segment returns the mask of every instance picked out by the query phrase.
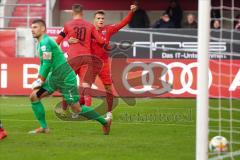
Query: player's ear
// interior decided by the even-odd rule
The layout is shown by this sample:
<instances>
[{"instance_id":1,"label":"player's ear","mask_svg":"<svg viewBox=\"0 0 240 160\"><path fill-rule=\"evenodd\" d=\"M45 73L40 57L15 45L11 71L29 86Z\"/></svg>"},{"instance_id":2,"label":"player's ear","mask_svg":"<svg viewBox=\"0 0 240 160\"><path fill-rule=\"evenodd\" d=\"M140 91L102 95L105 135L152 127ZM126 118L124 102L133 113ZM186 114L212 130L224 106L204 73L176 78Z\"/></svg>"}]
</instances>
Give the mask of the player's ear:
<instances>
[{"instance_id":1,"label":"player's ear","mask_svg":"<svg viewBox=\"0 0 240 160\"><path fill-rule=\"evenodd\" d=\"M41 25L41 31L44 32L46 31L46 27Z\"/></svg>"}]
</instances>

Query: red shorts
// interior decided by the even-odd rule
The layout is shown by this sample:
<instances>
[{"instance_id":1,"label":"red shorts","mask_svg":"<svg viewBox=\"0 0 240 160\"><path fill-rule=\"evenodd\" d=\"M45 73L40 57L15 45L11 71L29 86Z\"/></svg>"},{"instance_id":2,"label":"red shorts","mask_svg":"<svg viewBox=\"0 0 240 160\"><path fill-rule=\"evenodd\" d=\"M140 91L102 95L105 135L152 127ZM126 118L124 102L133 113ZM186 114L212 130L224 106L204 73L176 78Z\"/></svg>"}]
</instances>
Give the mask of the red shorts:
<instances>
[{"instance_id":1,"label":"red shorts","mask_svg":"<svg viewBox=\"0 0 240 160\"><path fill-rule=\"evenodd\" d=\"M89 77L86 76L86 74L88 70L88 68L89 68L87 64L83 65L81 65L77 71L76 69L75 73L78 75L80 82L80 84L85 83L89 83L90 81L89 82Z\"/></svg>"},{"instance_id":2,"label":"red shorts","mask_svg":"<svg viewBox=\"0 0 240 160\"><path fill-rule=\"evenodd\" d=\"M91 85L95 81L96 77L100 72L103 66L103 61L95 56L91 55L83 55L81 56L75 57L71 59L68 61L70 65L78 76L80 80L80 84L85 83L87 83Z\"/></svg>"},{"instance_id":3,"label":"red shorts","mask_svg":"<svg viewBox=\"0 0 240 160\"><path fill-rule=\"evenodd\" d=\"M92 77L92 56L90 55L80 55L82 56L77 56L67 60L69 64L75 72L79 77L80 79L80 83L91 83L93 78Z\"/></svg>"},{"instance_id":4,"label":"red shorts","mask_svg":"<svg viewBox=\"0 0 240 160\"><path fill-rule=\"evenodd\" d=\"M99 77L104 85L111 85L112 83L112 81L110 71L110 67L109 62L105 62L104 61L103 66L99 74L98 73Z\"/></svg>"}]
</instances>

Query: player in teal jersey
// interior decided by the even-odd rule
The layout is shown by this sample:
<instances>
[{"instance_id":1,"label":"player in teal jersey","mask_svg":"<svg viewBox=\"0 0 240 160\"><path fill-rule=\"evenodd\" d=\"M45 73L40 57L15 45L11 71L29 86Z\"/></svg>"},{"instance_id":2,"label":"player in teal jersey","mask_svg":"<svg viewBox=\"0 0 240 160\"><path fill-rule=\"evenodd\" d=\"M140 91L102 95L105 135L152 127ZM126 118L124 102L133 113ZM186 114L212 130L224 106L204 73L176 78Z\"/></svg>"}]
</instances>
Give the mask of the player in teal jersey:
<instances>
[{"instance_id":1,"label":"player in teal jersey","mask_svg":"<svg viewBox=\"0 0 240 160\"><path fill-rule=\"evenodd\" d=\"M73 113L72 114L72 118L77 118L81 115L89 119L95 119L103 125L103 130L104 134L108 134L110 130L110 120L105 119L92 109L92 108L84 106L80 106L79 102L79 95L77 85L76 75L67 62L61 50L55 42L55 41L45 34L46 28L45 22L41 19L37 19L32 22L32 33L33 37L37 39L39 43L37 49L40 59L40 67L38 79L33 82L32 87L33 91L30 96L33 111L35 115L41 126L41 127L29 132L30 133L48 133L49 129L46 122L45 115L45 111L40 99L52 94L53 92L58 90L62 95L64 99L71 108Z\"/></svg>"}]
</instances>

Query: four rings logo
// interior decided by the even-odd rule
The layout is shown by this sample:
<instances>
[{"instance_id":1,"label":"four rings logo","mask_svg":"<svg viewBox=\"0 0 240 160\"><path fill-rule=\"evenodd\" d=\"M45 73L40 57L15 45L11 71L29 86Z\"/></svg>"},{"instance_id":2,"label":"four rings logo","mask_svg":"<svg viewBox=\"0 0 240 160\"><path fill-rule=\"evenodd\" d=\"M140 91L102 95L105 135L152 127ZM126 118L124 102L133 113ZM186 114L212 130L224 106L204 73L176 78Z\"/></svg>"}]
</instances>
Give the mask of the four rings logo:
<instances>
[{"instance_id":1,"label":"four rings logo","mask_svg":"<svg viewBox=\"0 0 240 160\"><path fill-rule=\"evenodd\" d=\"M124 87L132 93L137 94L141 94L149 92L156 95L163 94L167 92L175 95L179 95L185 93L189 93L195 95L197 94L196 83L196 77L197 73L196 70L198 65L196 61L188 64L181 62L172 62L167 64L160 62L153 62L149 64L142 62L132 62L125 67L122 76L122 80ZM135 70L141 68L141 74L138 76L141 80L141 87L137 87L130 84L128 77L129 74ZM229 91L233 91L237 89L240 85L240 69L229 87ZM213 80L213 76L211 70L209 70L209 88L212 84ZM161 68L162 70L161 74L156 77L156 70L154 73L154 68ZM156 79L160 80L159 87L154 86L155 81Z\"/></svg>"}]
</instances>

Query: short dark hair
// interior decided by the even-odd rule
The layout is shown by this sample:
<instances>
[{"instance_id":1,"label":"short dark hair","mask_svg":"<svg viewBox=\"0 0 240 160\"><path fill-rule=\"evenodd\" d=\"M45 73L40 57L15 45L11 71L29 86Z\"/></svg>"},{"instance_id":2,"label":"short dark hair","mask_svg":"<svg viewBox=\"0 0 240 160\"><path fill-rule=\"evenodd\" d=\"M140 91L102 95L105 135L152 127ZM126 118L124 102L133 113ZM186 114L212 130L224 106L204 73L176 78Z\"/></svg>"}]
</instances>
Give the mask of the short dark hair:
<instances>
[{"instance_id":1,"label":"short dark hair","mask_svg":"<svg viewBox=\"0 0 240 160\"><path fill-rule=\"evenodd\" d=\"M80 4L74 4L72 7L73 12L78 13L82 13L83 9L84 9L82 5Z\"/></svg>"},{"instance_id":2,"label":"short dark hair","mask_svg":"<svg viewBox=\"0 0 240 160\"><path fill-rule=\"evenodd\" d=\"M94 13L94 17L98 14L105 15L105 11L103 10L98 10Z\"/></svg>"},{"instance_id":3,"label":"short dark hair","mask_svg":"<svg viewBox=\"0 0 240 160\"><path fill-rule=\"evenodd\" d=\"M37 23L40 24L46 28L46 24L44 20L42 19L36 19L32 21L32 25L33 24Z\"/></svg>"}]
</instances>

